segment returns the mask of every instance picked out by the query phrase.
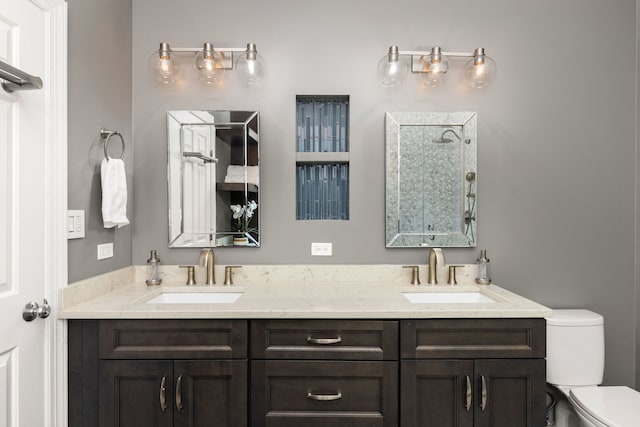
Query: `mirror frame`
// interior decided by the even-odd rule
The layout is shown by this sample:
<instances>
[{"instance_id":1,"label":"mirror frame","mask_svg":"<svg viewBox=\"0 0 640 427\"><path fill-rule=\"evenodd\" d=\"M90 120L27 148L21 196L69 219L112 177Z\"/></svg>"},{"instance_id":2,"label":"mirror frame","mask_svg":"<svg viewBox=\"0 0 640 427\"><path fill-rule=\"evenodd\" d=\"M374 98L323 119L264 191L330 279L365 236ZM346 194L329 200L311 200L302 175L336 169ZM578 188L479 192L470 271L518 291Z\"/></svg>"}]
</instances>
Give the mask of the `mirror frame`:
<instances>
[{"instance_id":1,"label":"mirror frame","mask_svg":"<svg viewBox=\"0 0 640 427\"><path fill-rule=\"evenodd\" d=\"M387 112L385 116L385 135L386 155L385 159L386 209L385 238L386 248L412 247L476 247L477 237L477 112ZM403 126L429 126L458 128L462 131L458 142L461 148L458 181L459 194L457 202L462 208L457 217L452 219L456 225L454 229L448 232L429 232L425 229L421 232L403 232L400 228L401 191L400 184L400 159L401 131Z\"/></svg>"},{"instance_id":2,"label":"mirror frame","mask_svg":"<svg viewBox=\"0 0 640 427\"><path fill-rule=\"evenodd\" d=\"M167 112L167 136L168 158L167 162L169 239L169 248L244 247L260 247L260 216L258 210L260 206L259 181L259 111L207 110L173 110ZM197 200L195 204L203 208L193 216L201 219L198 232L185 232L185 198ZM193 180L204 192L204 196L200 196L198 190L189 195L185 190L185 164L188 160L194 168L205 169ZM188 146L184 136L187 131L194 132L202 126L200 140L210 138L210 147L204 150ZM231 205L248 206L252 200L258 205L251 219L244 215L239 220L234 220ZM244 166L244 171L240 170L241 179L225 180L225 173L229 174L229 165ZM241 221L246 231L237 230L231 225ZM255 170L249 171L248 166L256 166ZM214 167L201 168L208 164ZM206 129L211 128L209 136ZM227 228L220 224L228 224Z\"/></svg>"}]
</instances>

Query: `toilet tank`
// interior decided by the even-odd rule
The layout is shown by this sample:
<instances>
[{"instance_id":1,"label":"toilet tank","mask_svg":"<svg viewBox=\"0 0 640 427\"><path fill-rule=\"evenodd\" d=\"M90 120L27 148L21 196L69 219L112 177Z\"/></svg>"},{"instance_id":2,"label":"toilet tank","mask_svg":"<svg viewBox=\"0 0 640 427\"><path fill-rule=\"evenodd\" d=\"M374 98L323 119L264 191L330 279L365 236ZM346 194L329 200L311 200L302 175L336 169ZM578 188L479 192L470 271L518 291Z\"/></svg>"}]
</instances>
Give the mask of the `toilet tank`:
<instances>
[{"instance_id":1,"label":"toilet tank","mask_svg":"<svg viewBox=\"0 0 640 427\"><path fill-rule=\"evenodd\" d=\"M554 309L552 315L546 318L547 324L547 382L559 386L576 386L597 385L602 383L604 368L604 321L601 315L587 310L579 309Z\"/></svg>"}]
</instances>

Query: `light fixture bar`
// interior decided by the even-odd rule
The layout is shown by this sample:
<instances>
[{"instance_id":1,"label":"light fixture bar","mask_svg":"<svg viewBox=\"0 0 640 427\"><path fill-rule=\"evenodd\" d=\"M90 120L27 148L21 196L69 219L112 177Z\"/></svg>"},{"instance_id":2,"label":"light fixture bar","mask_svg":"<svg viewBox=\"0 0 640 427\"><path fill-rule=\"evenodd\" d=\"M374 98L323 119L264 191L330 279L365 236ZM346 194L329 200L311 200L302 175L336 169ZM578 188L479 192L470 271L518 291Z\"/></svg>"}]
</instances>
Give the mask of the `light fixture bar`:
<instances>
[{"instance_id":1,"label":"light fixture bar","mask_svg":"<svg viewBox=\"0 0 640 427\"><path fill-rule=\"evenodd\" d=\"M219 55L220 62L219 63L219 68L227 70L233 69L233 53L246 52L246 48L213 47L213 51ZM168 51L172 53L197 53L202 51L204 49L201 47L194 48L188 47L169 47Z\"/></svg>"},{"instance_id":2,"label":"light fixture bar","mask_svg":"<svg viewBox=\"0 0 640 427\"><path fill-rule=\"evenodd\" d=\"M232 47L214 47L210 42L205 42L202 47L170 47L169 43L161 42L158 50L151 55L148 62L149 68L157 81L163 84L172 84L181 78L184 59L180 59L181 54L193 54L192 64L201 82L214 85L221 82L221 71L235 69L238 76L246 85L260 84L264 76L264 60L258 53L255 43L247 43L246 48Z\"/></svg>"},{"instance_id":3,"label":"light fixture bar","mask_svg":"<svg viewBox=\"0 0 640 427\"><path fill-rule=\"evenodd\" d=\"M229 47L219 48L215 47L212 49L216 52L220 53L229 52L227 53L236 52L245 52L247 48L227 48ZM200 51L202 51L202 47L197 48L175 47L170 47L170 51L173 52L192 52L196 53Z\"/></svg>"},{"instance_id":4,"label":"light fixture bar","mask_svg":"<svg viewBox=\"0 0 640 427\"><path fill-rule=\"evenodd\" d=\"M392 87L400 85L409 71L421 74L423 82L426 86L434 87L443 85L447 79L449 72L449 57L472 58L464 64L463 77L468 86L474 88L483 88L488 86L492 83L497 69L494 60L486 55L484 48L476 48L471 52L442 51L441 47L435 46L428 51L424 50L401 50L396 46L390 46L388 53L379 60L377 71L378 77L383 86ZM409 56L412 60L409 64Z\"/></svg>"},{"instance_id":5,"label":"light fixture bar","mask_svg":"<svg viewBox=\"0 0 640 427\"><path fill-rule=\"evenodd\" d=\"M399 55L407 55L411 56L411 71L414 73L423 73L423 61L425 57L430 57L433 51L399 51ZM451 57L462 57L469 58L474 57L474 52L452 52L442 51L441 54L442 56Z\"/></svg>"},{"instance_id":6,"label":"light fixture bar","mask_svg":"<svg viewBox=\"0 0 640 427\"><path fill-rule=\"evenodd\" d=\"M473 57L475 53L471 52L451 52L443 51L440 53L444 56L463 57ZM398 53L401 55L422 56L431 56L431 50L427 51L404 51L400 50Z\"/></svg>"}]
</instances>

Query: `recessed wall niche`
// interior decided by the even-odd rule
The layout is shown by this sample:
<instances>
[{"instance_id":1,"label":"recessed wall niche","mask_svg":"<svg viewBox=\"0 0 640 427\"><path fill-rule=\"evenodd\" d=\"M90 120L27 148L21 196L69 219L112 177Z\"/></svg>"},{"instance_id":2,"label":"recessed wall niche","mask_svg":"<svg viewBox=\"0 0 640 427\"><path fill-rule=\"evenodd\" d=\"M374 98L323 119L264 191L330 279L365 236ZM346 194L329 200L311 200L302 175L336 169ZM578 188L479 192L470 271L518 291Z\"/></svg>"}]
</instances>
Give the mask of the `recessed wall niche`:
<instances>
[{"instance_id":1,"label":"recessed wall niche","mask_svg":"<svg viewBox=\"0 0 640 427\"><path fill-rule=\"evenodd\" d=\"M298 95L296 99L296 220L349 220L349 95L336 96Z\"/></svg>"}]
</instances>

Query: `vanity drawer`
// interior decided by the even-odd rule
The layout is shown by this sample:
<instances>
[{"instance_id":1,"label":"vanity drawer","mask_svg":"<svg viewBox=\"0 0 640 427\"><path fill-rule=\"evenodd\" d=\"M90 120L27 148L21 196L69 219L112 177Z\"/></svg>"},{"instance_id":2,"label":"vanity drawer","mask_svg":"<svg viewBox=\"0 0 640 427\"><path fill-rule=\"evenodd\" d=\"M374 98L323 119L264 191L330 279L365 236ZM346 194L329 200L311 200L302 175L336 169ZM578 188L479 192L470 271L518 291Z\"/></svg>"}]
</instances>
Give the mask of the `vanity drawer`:
<instances>
[{"instance_id":1,"label":"vanity drawer","mask_svg":"<svg viewBox=\"0 0 640 427\"><path fill-rule=\"evenodd\" d=\"M544 358L546 354L546 320L541 318L524 319L509 319L439 319L417 320L403 320L400 327L401 333L401 359L431 359L454 358L466 359L489 358Z\"/></svg>"},{"instance_id":2,"label":"vanity drawer","mask_svg":"<svg viewBox=\"0 0 640 427\"><path fill-rule=\"evenodd\" d=\"M312 361L262 361L251 361L252 426L279 427L300 426L311 427L347 425L351 427L386 427L397 426L398 362Z\"/></svg>"},{"instance_id":3,"label":"vanity drawer","mask_svg":"<svg viewBox=\"0 0 640 427\"><path fill-rule=\"evenodd\" d=\"M195 319L155 320L103 320L99 322L99 355L101 359L222 359L247 358L247 345L248 325L246 320L205 320Z\"/></svg>"},{"instance_id":4,"label":"vanity drawer","mask_svg":"<svg viewBox=\"0 0 640 427\"><path fill-rule=\"evenodd\" d=\"M317 320L256 320L251 322L251 356L255 359L304 359L327 360L396 360L398 355L398 321Z\"/></svg>"}]
</instances>

